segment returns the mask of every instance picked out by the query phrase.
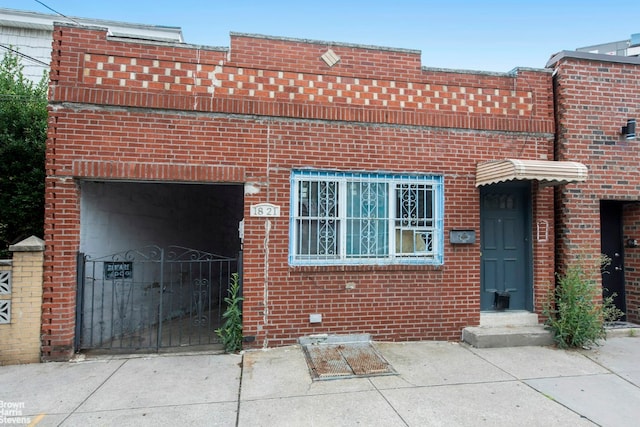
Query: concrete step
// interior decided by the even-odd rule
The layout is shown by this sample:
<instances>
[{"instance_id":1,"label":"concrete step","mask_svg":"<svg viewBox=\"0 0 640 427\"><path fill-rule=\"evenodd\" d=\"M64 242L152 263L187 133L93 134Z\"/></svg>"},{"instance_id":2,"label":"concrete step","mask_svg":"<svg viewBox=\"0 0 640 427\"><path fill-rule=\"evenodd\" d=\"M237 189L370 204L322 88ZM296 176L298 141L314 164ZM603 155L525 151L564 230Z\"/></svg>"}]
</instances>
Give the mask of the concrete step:
<instances>
[{"instance_id":1,"label":"concrete step","mask_svg":"<svg viewBox=\"0 0 640 427\"><path fill-rule=\"evenodd\" d=\"M615 322L610 322L605 324L605 329L607 338L620 337L631 337L640 336L640 325L634 323L623 321L617 321Z\"/></svg>"},{"instance_id":2,"label":"concrete step","mask_svg":"<svg viewBox=\"0 0 640 427\"><path fill-rule=\"evenodd\" d=\"M491 312L481 312L480 317L480 326L487 327L518 326L534 326L539 324L537 314L526 311L495 311Z\"/></svg>"},{"instance_id":3,"label":"concrete step","mask_svg":"<svg viewBox=\"0 0 640 427\"><path fill-rule=\"evenodd\" d=\"M462 335L462 340L471 345L478 348L511 347L522 346L541 346L552 345L554 341L551 332L538 323L538 315L527 311L497 311L495 312L482 312L480 318L480 326L476 326L464 328Z\"/></svg>"},{"instance_id":4,"label":"concrete step","mask_svg":"<svg viewBox=\"0 0 640 427\"><path fill-rule=\"evenodd\" d=\"M484 326L474 327L467 327L463 329L462 336L463 341L475 347L480 348L514 347L523 346L545 346L554 344L553 336L550 331L546 330L543 325L520 325L518 326L496 326L488 327Z\"/></svg>"}]
</instances>

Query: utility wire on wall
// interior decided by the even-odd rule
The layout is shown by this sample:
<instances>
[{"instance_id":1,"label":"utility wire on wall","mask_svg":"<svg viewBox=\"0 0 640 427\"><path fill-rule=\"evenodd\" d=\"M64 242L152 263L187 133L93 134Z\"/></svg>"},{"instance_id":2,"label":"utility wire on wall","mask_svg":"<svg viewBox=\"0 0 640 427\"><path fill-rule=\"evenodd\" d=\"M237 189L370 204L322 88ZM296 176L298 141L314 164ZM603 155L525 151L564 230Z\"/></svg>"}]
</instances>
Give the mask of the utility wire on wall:
<instances>
[{"instance_id":1,"label":"utility wire on wall","mask_svg":"<svg viewBox=\"0 0 640 427\"><path fill-rule=\"evenodd\" d=\"M38 59L22 53L15 49L9 46L3 45L5 44L0 44L0 47L30 61L37 63L46 67L49 67L49 64L42 61Z\"/></svg>"},{"instance_id":2,"label":"utility wire on wall","mask_svg":"<svg viewBox=\"0 0 640 427\"><path fill-rule=\"evenodd\" d=\"M33 57L20 52L10 46L5 45L0 43L0 47L15 54L25 59L48 68L49 68L50 64ZM44 7L58 15L75 23L79 25L81 24L74 19L63 14L54 9L47 5L43 2L39 0L33 0L35 1Z\"/></svg>"}]
</instances>

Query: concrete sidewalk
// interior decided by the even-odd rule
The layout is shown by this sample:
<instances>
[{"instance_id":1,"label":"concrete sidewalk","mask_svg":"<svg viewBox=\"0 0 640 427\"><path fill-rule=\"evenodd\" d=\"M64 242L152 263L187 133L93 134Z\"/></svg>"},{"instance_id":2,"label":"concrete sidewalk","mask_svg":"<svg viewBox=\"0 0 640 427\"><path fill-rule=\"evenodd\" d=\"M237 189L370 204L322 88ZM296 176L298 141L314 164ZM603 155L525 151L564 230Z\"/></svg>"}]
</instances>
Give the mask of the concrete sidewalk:
<instances>
[{"instance_id":1,"label":"concrete sidewalk","mask_svg":"<svg viewBox=\"0 0 640 427\"><path fill-rule=\"evenodd\" d=\"M0 367L0 402L4 424L18 420L40 426L169 426L184 425L207 426L350 426L525 425L529 426L572 425L633 426L640 422L640 337L620 337L607 340L602 347L581 351L566 351L545 347L529 347L476 349L463 344L439 342L375 343L377 349L396 371L398 375L319 381L312 381L300 346L246 352L242 355L196 353L129 357L104 357L68 363L51 363Z\"/></svg>"}]
</instances>

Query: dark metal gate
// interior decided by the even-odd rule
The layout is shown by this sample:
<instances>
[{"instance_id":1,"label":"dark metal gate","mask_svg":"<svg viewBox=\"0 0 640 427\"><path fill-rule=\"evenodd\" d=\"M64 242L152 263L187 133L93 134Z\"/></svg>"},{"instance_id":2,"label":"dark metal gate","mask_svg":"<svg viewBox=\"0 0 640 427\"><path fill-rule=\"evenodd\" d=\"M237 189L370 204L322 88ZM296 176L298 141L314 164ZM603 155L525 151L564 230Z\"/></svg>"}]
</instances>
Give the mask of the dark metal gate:
<instances>
[{"instance_id":1,"label":"dark metal gate","mask_svg":"<svg viewBox=\"0 0 640 427\"><path fill-rule=\"evenodd\" d=\"M95 258L78 253L78 288L76 332L76 349L136 350L143 349L159 350L165 348L215 344L220 341L214 330L221 326L225 296L233 273L240 275L238 258L229 258L178 246L162 248L155 245Z\"/></svg>"}]
</instances>

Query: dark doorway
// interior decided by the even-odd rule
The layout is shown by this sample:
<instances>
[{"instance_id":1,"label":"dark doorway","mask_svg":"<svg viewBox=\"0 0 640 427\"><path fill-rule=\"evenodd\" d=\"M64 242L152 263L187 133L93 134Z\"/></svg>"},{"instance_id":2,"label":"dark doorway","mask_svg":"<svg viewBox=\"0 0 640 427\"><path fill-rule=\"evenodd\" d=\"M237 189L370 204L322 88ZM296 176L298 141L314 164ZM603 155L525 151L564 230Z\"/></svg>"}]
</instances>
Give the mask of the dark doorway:
<instances>
[{"instance_id":1,"label":"dark doorway","mask_svg":"<svg viewBox=\"0 0 640 427\"><path fill-rule=\"evenodd\" d=\"M601 201L600 206L601 238L601 252L609 258L611 262L603 270L602 276L603 296L606 297L612 296L614 305L623 312L626 312L625 286L624 263L623 216L623 206L622 202L610 201ZM626 321L626 315L619 320Z\"/></svg>"},{"instance_id":2,"label":"dark doorway","mask_svg":"<svg viewBox=\"0 0 640 427\"><path fill-rule=\"evenodd\" d=\"M80 233L80 255L78 259L78 284L76 345L78 349L100 349L122 351L173 349L217 344L218 338L214 330L220 326L228 286L233 273L238 273L241 280L241 239L239 231L244 212L244 185L234 183L181 183L157 182L80 181L81 198Z\"/></svg>"},{"instance_id":3,"label":"dark doorway","mask_svg":"<svg viewBox=\"0 0 640 427\"><path fill-rule=\"evenodd\" d=\"M497 301L496 294L509 295L509 309L522 310L532 310L531 254L530 241L531 232L530 193L530 182L521 182L487 186L481 189L481 310L491 310L505 308L496 306Z\"/></svg>"}]
</instances>

